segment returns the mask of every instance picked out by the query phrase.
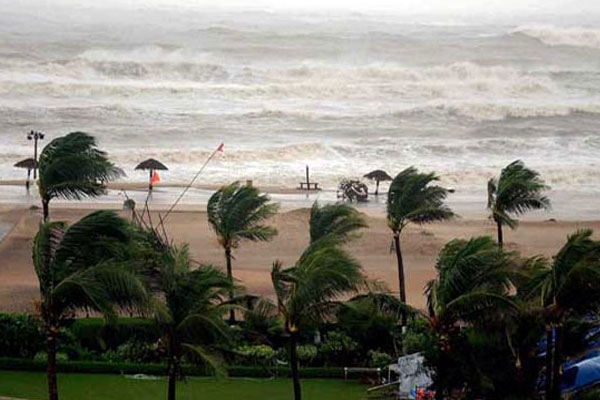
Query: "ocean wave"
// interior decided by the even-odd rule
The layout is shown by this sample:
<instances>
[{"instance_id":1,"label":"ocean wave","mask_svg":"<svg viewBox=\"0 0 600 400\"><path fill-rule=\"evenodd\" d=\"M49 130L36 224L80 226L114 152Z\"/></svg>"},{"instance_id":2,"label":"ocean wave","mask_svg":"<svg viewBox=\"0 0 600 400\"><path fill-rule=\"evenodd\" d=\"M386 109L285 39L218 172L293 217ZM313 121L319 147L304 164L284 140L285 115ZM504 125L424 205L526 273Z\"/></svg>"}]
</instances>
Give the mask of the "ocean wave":
<instances>
[{"instance_id":1,"label":"ocean wave","mask_svg":"<svg viewBox=\"0 0 600 400\"><path fill-rule=\"evenodd\" d=\"M545 44L553 46L562 45L600 49L600 30L596 29L591 29L576 27L566 28L549 25L524 25L513 30L513 33L524 35L538 40Z\"/></svg>"},{"instance_id":2,"label":"ocean wave","mask_svg":"<svg viewBox=\"0 0 600 400\"><path fill-rule=\"evenodd\" d=\"M55 89L57 95L90 91L88 95L102 95L113 90L116 96L132 96L142 92L157 91L174 94L196 93L200 95L214 95L232 99L254 97L296 97L312 99L327 98L389 98L408 99L463 98L467 95L498 97L525 97L556 93L559 89L549 73L529 73L509 66L484 66L469 62L461 62L424 68L406 67L396 64L371 64L360 66L317 64L306 64L298 66L259 66L235 68L213 63L180 63L117 61L76 59L72 61L48 64L42 67L35 65L16 71L7 71L0 76L0 85L9 86L8 92L26 94L28 89L52 96Z\"/></svg>"}]
</instances>

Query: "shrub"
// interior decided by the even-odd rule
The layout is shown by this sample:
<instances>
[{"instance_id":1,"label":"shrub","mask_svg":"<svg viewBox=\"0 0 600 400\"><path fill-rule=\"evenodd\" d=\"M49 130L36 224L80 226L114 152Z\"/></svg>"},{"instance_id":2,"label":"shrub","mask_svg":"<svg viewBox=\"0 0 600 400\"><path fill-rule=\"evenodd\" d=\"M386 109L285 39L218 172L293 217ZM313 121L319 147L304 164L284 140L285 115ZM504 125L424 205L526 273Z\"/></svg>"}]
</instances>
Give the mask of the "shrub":
<instances>
[{"instance_id":1,"label":"shrub","mask_svg":"<svg viewBox=\"0 0 600 400\"><path fill-rule=\"evenodd\" d=\"M160 336L154 320L142 318L120 318L115 324L107 325L104 320L97 318L86 318L77 320L71 325L70 330L76 338L79 344L83 347L91 350L100 351L108 349L115 349L121 345L133 340L140 342L151 343L156 343Z\"/></svg>"},{"instance_id":2,"label":"shrub","mask_svg":"<svg viewBox=\"0 0 600 400\"><path fill-rule=\"evenodd\" d=\"M240 358L244 364L259 365L264 365L271 364L276 355L275 350L269 346L263 345L256 345L252 346L248 345L244 345L246 346L241 346L235 349L235 352L241 356Z\"/></svg>"},{"instance_id":3,"label":"shrub","mask_svg":"<svg viewBox=\"0 0 600 400\"><path fill-rule=\"evenodd\" d=\"M45 347L45 339L41 328L37 321L32 317L28 315L6 314L0 314L0 357L11 357L32 358L41 350Z\"/></svg>"},{"instance_id":4,"label":"shrub","mask_svg":"<svg viewBox=\"0 0 600 400\"><path fill-rule=\"evenodd\" d=\"M369 367L385 367L389 365L394 361L393 357L386 353L374 350L370 350L367 354L368 354L368 363Z\"/></svg>"},{"instance_id":5,"label":"shrub","mask_svg":"<svg viewBox=\"0 0 600 400\"><path fill-rule=\"evenodd\" d=\"M341 365L351 365L358 356L359 345L349 336L343 332L335 331L330 331L327 335L321 347L321 351L325 359L326 364Z\"/></svg>"},{"instance_id":6,"label":"shrub","mask_svg":"<svg viewBox=\"0 0 600 400\"><path fill-rule=\"evenodd\" d=\"M302 345L297 347L297 356L300 363L305 365L309 365L313 360L317 358L318 350L316 346L312 345Z\"/></svg>"},{"instance_id":7,"label":"shrub","mask_svg":"<svg viewBox=\"0 0 600 400\"><path fill-rule=\"evenodd\" d=\"M151 344L135 340L131 340L121 345L116 349L116 353L119 358L120 359L127 362L150 363L161 362L161 356L157 343Z\"/></svg>"}]
</instances>

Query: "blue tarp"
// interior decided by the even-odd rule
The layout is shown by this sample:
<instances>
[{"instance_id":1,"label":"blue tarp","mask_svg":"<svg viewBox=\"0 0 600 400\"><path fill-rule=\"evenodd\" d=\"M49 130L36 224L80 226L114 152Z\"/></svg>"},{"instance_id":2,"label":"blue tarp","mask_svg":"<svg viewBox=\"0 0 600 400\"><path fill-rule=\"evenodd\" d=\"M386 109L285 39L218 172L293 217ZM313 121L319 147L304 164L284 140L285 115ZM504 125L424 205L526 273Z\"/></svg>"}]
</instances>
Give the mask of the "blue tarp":
<instances>
[{"instance_id":1,"label":"blue tarp","mask_svg":"<svg viewBox=\"0 0 600 400\"><path fill-rule=\"evenodd\" d=\"M563 375L563 383L561 387L563 393L568 392L577 391L600 383L600 356L589 358L587 358L577 362L565 368Z\"/></svg>"}]
</instances>

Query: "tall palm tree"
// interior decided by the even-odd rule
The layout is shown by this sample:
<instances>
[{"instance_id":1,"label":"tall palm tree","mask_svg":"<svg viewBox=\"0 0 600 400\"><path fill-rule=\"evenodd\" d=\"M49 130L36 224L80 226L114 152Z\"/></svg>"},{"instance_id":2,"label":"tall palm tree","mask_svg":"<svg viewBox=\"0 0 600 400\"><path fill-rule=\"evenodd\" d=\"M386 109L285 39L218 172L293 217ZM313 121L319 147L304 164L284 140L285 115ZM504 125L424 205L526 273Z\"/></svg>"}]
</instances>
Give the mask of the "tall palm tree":
<instances>
[{"instance_id":1,"label":"tall palm tree","mask_svg":"<svg viewBox=\"0 0 600 400\"><path fill-rule=\"evenodd\" d=\"M434 184L440 179L433 173L419 173L415 167L409 167L401 172L393 179L389 189L387 204L387 218L388 226L393 233L394 244L397 260L400 300L406 304L406 295L404 265L401 249L400 236L404 228L410 223L423 224L450 219L455 215L444 202L450 190ZM406 326L406 315L402 316L402 327Z\"/></svg>"},{"instance_id":2,"label":"tall palm tree","mask_svg":"<svg viewBox=\"0 0 600 400\"><path fill-rule=\"evenodd\" d=\"M560 400L561 368L563 360L563 342L564 324L571 317L582 317L590 313L598 313L600 309L600 242L592 239L592 230L580 230L569 236L566 243L554 257L551 263L540 259L537 265L538 269L530 281L519 289L524 298L537 300L539 305L544 308L544 317L547 328L546 373L547 399Z\"/></svg>"},{"instance_id":3,"label":"tall palm tree","mask_svg":"<svg viewBox=\"0 0 600 400\"><path fill-rule=\"evenodd\" d=\"M40 155L38 163L39 175L39 193L42 201L44 221L48 221L49 213L49 203L54 198L75 199L79 200L83 197L97 197L106 193L106 182L121 176L123 172L108 160L106 153L98 149L94 137L82 132L75 132L55 139L45 146Z\"/></svg>"},{"instance_id":4,"label":"tall palm tree","mask_svg":"<svg viewBox=\"0 0 600 400\"><path fill-rule=\"evenodd\" d=\"M141 280L124 265L129 257L128 246L130 245L131 231L129 223L112 212L98 211L86 216L71 226L63 222L46 222L41 225L33 243L33 263L40 285L40 310L47 339L47 372L49 400L58 400L58 392L56 374L56 349L59 330L79 310L92 310L103 314L108 319L116 317L119 308L139 308L148 302L146 292Z\"/></svg>"},{"instance_id":5,"label":"tall palm tree","mask_svg":"<svg viewBox=\"0 0 600 400\"><path fill-rule=\"evenodd\" d=\"M167 399L172 400L176 399L176 380L182 376L181 359L186 353L191 359L203 362L209 366L218 374L223 374L223 363L211 346L228 337L228 328L224 321L223 317L231 307L225 301L231 288L231 280L223 273L210 265L201 265L192 271L188 247L187 245L180 248L172 247L163 252L150 274L153 278L153 284L160 294L160 298L164 299L164 304L157 307L157 321L162 333L162 338L168 358L168 386Z\"/></svg>"},{"instance_id":6,"label":"tall palm tree","mask_svg":"<svg viewBox=\"0 0 600 400\"><path fill-rule=\"evenodd\" d=\"M233 283L232 264L232 250L238 247L241 241L245 240L254 241L268 241L277 234L277 229L263 224L265 220L275 215L278 209L278 204L270 202L269 196L260 194L257 188L247 185L243 186L238 182L233 183L222 187L210 197L207 206L208 222L217 235L220 244L225 252L227 276ZM234 310L230 310L230 324L235 322ZM230 300L234 297L233 289L230 290Z\"/></svg>"},{"instance_id":7,"label":"tall palm tree","mask_svg":"<svg viewBox=\"0 0 600 400\"><path fill-rule=\"evenodd\" d=\"M277 299L277 311L289 337L290 362L295 400L301 400L301 390L296 347L300 333L314 329L318 323L333 317L340 304L339 299L344 294L358 290L365 281L360 265L339 245L356 230L364 226L364 222L358 223L360 216L349 210L350 206L319 207L316 203L311 211L310 228L312 241L293 267L285 268L278 261L273 264L271 276ZM354 221L349 229L348 219Z\"/></svg>"},{"instance_id":8,"label":"tall palm tree","mask_svg":"<svg viewBox=\"0 0 600 400\"><path fill-rule=\"evenodd\" d=\"M427 299L430 325L437 338L442 353L436 356L441 358L436 364L436 391L442 396L457 385L462 385L462 379L472 385L478 386L485 380L477 367L471 368L475 361L465 363L462 352L469 352L469 346L458 354L452 354L451 349L460 344L465 345L461 328L469 325L473 332L482 332L484 338L494 336L486 334L492 331L503 332L503 319L518 309L510 294L513 254L504 252L498 248L491 237L479 237L468 240L456 239L448 243L441 251L436 264L437 278L428 282L425 292Z\"/></svg>"},{"instance_id":9,"label":"tall palm tree","mask_svg":"<svg viewBox=\"0 0 600 400\"><path fill-rule=\"evenodd\" d=\"M511 217L511 213L517 216L531 210L540 209L547 209L550 205L550 200L542 194L549 188L540 177L539 173L531 169L527 168L521 160L516 160L508 165L502 170L499 179L493 178L488 181L488 200L487 207L490 211L490 216L497 225L497 235L499 247L503 247L503 235L502 226L506 225L513 229L517 227L519 221L515 218Z\"/></svg>"}]
</instances>

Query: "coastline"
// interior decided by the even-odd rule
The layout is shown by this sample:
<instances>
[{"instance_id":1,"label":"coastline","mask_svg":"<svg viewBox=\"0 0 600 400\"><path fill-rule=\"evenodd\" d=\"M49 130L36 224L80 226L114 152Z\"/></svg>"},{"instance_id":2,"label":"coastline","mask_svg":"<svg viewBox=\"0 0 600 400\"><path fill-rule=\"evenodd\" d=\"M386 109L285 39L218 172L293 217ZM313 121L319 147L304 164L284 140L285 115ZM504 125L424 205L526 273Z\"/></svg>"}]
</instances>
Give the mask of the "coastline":
<instances>
[{"instance_id":1,"label":"coastline","mask_svg":"<svg viewBox=\"0 0 600 400\"><path fill-rule=\"evenodd\" d=\"M41 210L28 204L0 202L0 222L12 226L0 244L0 312L20 312L34 309L38 293L37 281L31 260L31 246L41 218ZM245 242L235 251L234 274L248 293L270 296L272 292L269 272L273 262L278 259L286 265L293 264L308 243L308 225L309 207L314 199L308 198L301 207L283 207L270 222L280 232L272 242L262 243ZM424 308L425 304L423 289L427 281L435 276L435 260L440 249L449 241L455 238L468 238L480 235L495 236L495 226L482 213L481 217L463 216L447 222L421 226L409 225L402 236L403 253L405 257L408 301L414 306ZM524 256L544 255L550 258L565 241L568 234L585 227L591 228L600 234L600 220L567 220L531 217L522 218L518 229L505 231L506 248L519 252ZM369 228L364 230L361 237L349 245L350 252L362 265L368 277L385 282L392 292L397 291L397 273L395 257L390 251L391 235L385 220L384 207L375 208L358 208L366 212ZM171 214L165 225L168 233L176 243L189 243L192 256L196 261L224 267L223 252L207 222L204 205L186 203ZM94 209L102 208L121 209L122 202L52 202L51 215L53 219L71 222L80 218ZM168 204L159 205L153 203L151 209L155 215L165 210ZM120 215L127 217L130 213L120 210Z\"/></svg>"}]
</instances>

